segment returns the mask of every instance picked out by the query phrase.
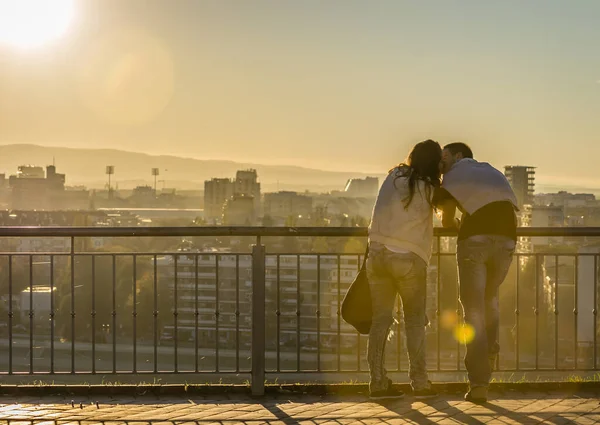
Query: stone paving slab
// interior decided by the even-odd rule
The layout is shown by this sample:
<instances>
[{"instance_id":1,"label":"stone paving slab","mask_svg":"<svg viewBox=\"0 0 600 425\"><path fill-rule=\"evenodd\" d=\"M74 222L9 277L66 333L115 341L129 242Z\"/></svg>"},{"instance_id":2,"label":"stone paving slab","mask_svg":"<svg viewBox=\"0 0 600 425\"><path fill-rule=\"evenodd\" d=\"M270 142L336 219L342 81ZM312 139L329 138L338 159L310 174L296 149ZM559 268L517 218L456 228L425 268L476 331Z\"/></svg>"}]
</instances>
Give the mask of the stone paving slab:
<instances>
[{"instance_id":1,"label":"stone paving slab","mask_svg":"<svg viewBox=\"0 0 600 425\"><path fill-rule=\"evenodd\" d=\"M63 397L53 396L37 397L0 396L0 425L90 425L94 424L111 425L125 424L130 425L238 425L352 425L451 424L589 424L600 423L600 394L596 392L584 392L568 395L563 392L522 392L512 391L494 395L486 405L478 406L464 401L460 394L443 394L437 398L425 402L416 400L408 395L402 400L383 402L370 402L364 395L334 396L283 394L261 398L254 398L241 394L210 396L175 396Z\"/></svg>"}]
</instances>

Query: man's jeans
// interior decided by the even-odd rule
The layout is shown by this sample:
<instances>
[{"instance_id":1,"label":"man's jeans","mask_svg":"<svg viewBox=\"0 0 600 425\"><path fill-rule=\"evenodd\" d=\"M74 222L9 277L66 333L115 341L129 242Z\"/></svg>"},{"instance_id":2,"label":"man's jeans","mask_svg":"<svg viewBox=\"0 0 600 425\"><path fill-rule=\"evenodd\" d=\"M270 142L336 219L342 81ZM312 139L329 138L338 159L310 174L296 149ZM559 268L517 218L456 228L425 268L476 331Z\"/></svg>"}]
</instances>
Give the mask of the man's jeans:
<instances>
[{"instance_id":1,"label":"man's jeans","mask_svg":"<svg viewBox=\"0 0 600 425\"><path fill-rule=\"evenodd\" d=\"M393 317L393 309L398 292L402 300L409 362L409 374L413 390L420 390L428 387L428 377L426 369L425 328L429 323L426 314L426 286L427 266L425 261L415 254L411 253L395 253L386 249L384 245L377 243L371 243L367 264L367 271L371 292L373 312L373 318L368 341L367 357L370 371L370 392L387 390L388 382L384 364L385 346L391 326L394 322Z\"/></svg>"},{"instance_id":2,"label":"man's jeans","mask_svg":"<svg viewBox=\"0 0 600 425\"><path fill-rule=\"evenodd\" d=\"M460 288L460 301L463 308L465 324L472 327L474 334L473 340L467 342L466 347L465 365L468 372L468 376L471 387L488 386L491 376L491 360L495 359L499 351L499 303L498 290L508 273L512 260L515 247L515 241L507 237L494 235L477 235L458 241L457 254Z\"/></svg>"}]
</instances>

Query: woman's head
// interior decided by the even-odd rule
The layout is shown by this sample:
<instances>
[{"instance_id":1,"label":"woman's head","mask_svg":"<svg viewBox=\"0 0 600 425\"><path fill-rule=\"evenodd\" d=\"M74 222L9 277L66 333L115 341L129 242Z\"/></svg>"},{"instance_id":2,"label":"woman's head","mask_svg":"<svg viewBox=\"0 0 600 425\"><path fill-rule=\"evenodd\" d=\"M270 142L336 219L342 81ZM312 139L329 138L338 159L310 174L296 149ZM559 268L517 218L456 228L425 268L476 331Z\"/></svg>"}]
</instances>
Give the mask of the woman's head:
<instances>
[{"instance_id":1,"label":"woman's head","mask_svg":"<svg viewBox=\"0 0 600 425\"><path fill-rule=\"evenodd\" d=\"M415 145L408 157L406 165L410 167L414 173L417 173L417 179L428 180L433 184L439 183L440 175L440 163L442 156L442 149L438 142L431 140L426 140Z\"/></svg>"},{"instance_id":2,"label":"woman's head","mask_svg":"<svg viewBox=\"0 0 600 425\"><path fill-rule=\"evenodd\" d=\"M441 174L440 169L440 163L442 156L442 149L438 142L431 140L426 140L415 145L408 157L405 164L400 164L397 171L396 178L406 177L409 191L408 195L404 200L405 209L407 209L412 201L417 187L417 181L420 180L426 183L426 196L430 201L433 187L439 187Z\"/></svg>"}]
</instances>

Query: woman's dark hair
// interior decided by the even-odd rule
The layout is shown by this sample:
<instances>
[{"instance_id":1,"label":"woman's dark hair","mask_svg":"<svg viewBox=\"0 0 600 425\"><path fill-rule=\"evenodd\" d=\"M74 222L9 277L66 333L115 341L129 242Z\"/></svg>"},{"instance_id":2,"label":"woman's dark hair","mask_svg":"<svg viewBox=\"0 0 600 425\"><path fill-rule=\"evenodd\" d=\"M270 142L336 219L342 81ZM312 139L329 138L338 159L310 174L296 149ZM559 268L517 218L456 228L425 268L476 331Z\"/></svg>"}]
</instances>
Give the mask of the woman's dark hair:
<instances>
[{"instance_id":1,"label":"woman's dark hair","mask_svg":"<svg viewBox=\"0 0 600 425\"><path fill-rule=\"evenodd\" d=\"M405 163L400 164L391 170L396 172L395 176L394 185L399 177L408 177L408 182L409 194L403 200L404 208L407 209L412 201L415 193L415 189L419 180L424 181L426 188L426 197L431 205L432 189L441 185L440 178L441 175L439 166L442 155L442 149L438 142L431 140L426 140L414 146Z\"/></svg>"}]
</instances>

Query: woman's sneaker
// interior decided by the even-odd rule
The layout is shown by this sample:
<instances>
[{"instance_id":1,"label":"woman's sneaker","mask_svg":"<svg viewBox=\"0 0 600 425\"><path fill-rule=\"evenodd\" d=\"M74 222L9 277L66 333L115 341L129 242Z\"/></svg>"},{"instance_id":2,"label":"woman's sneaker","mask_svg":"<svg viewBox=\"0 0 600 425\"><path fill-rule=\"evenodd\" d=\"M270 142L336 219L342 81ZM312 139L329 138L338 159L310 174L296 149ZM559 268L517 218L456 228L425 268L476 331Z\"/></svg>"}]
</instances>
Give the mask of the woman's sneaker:
<instances>
[{"instance_id":1,"label":"woman's sneaker","mask_svg":"<svg viewBox=\"0 0 600 425\"><path fill-rule=\"evenodd\" d=\"M436 397L439 395L436 391L432 389L431 385L432 385L431 381L428 381L428 386L425 388L418 390L413 390L413 396L417 399L427 399Z\"/></svg>"},{"instance_id":2,"label":"woman's sneaker","mask_svg":"<svg viewBox=\"0 0 600 425\"><path fill-rule=\"evenodd\" d=\"M370 393L369 398L373 400L398 399L403 398L405 393L393 387L393 381L388 378L388 385L386 390L382 390Z\"/></svg>"},{"instance_id":3,"label":"woman's sneaker","mask_svg":"<svg viewBox=\"0 0 600 425\"><path fill-rule=\"evenodd\" d=\"M421 390L413 391L413 396L417 399L427 399L436 397L439 395L436 391L431 388L426 388Z\"/></svg>"}]
</instances>

